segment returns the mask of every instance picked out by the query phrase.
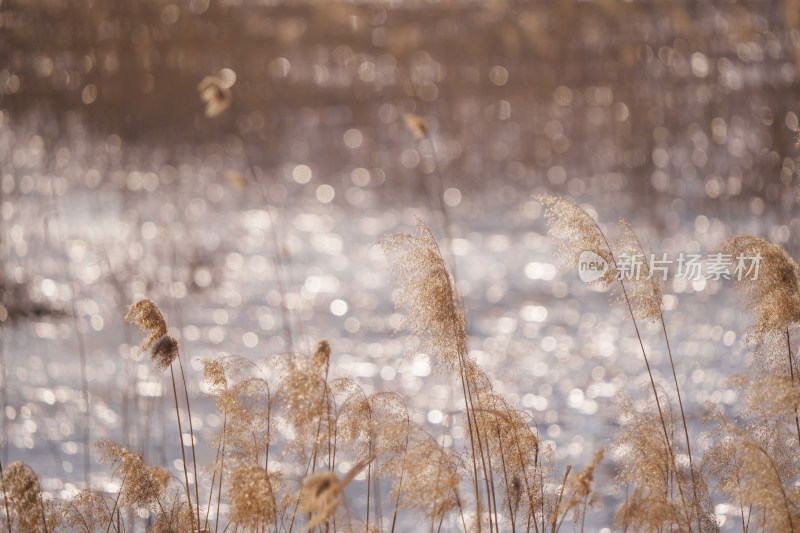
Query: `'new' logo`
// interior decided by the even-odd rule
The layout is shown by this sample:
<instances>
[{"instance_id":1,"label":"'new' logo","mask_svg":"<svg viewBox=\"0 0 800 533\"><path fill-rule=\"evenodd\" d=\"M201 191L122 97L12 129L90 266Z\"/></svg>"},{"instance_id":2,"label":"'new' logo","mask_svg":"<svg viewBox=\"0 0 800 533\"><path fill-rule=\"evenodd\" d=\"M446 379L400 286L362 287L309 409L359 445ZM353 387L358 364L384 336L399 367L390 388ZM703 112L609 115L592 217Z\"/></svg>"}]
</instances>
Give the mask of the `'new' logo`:
<instances>
[{"instance_id":1,"label":"'new' logo","mask_svg":"<svg viewBox=\"0 0 800 533\"><path fill-rule=\"evenodd\" d=\"M607 261L600 255L592 251L586 250L581 253L578 259L578 274L580 279L586 283L590 283L603 277L609 268Z\"/></svg>"}]
</instances>

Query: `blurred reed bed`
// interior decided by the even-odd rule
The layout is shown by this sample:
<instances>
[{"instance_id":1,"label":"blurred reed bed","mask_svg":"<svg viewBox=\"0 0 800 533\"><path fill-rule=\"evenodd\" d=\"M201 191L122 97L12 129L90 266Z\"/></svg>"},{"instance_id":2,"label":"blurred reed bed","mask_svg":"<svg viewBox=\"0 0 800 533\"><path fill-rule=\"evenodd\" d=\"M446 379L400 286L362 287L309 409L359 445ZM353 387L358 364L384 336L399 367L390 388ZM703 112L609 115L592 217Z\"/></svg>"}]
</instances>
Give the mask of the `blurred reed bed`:
<instances>
[{"instance_id":1,"label":"blurred reed bed","mask_svg":"<svg viewBox=\"0 0 800 533\"><path fill-rule=\"evenodd\" d=\"M794 531L800 527L799 388L794 374L800 372L791 333L800 316L800 286L797 263L782 247L750 235L736 235L718 247L719 253L732 257L761 257L759 277L732 280L742 294L742 307L756 317L746 337L753 350L753 363L746 373L731 378L741 390L741 415L731 419L709 403L703 432L691 432L685 418L679 381L672 365L672 383L660 383L650 370L647 346L639 340L649 375L649 397L637 402L628 394L619 395L619 429L584 468L555 464L552 446L539 437L535 420L493 388L493 380L469 354L465 309L431 228L418 218L415 233L384 236L376 242L390 259L396 306L404 311L403 327L409 334L408 354L425 353L461 394L441 410L464 421L465 435L435 434L413 422L402 397L389 391L367 394L355 378L331 378L330 365L336 347L321 339L309 353L290 351L263 363L229 355L203 361L205 387L224 423L208 444L217 451L211 465L197 465L193 428L184 434L181 406L191 413L185 380L181 396L174 369L181 366L179 341L169 333L166 317L153 301L142 298L129 307L126 319L148 334L140 342L140 353L149 352L157 372L170 370L183 475L180 479L136 450L108 441L94 444L118 488L112 492L88 488L63 501L42 498L37 474L18 460L2 469L2 521L6 531L155 532L378 531L429 530L558 532L563 528L586 529L588 511L610 487L597 485L595 475L605 459L613 462L617 473L612 484L624 493L612 526L623 531L719 531L716 505L738 508L742 531ZM614 303L624 306L637 333L643 321L658 321L672 362L660 278L647 270L637 280L617 276L622 255L645 252L641 241L627 221L621 221L621 238L613 244L600 224L585 210L566 198L539 195L565 267L574 267L582 250L594 250L609 262L609 270L593 284L612 289Z\"/></svg>"}]
</instances>

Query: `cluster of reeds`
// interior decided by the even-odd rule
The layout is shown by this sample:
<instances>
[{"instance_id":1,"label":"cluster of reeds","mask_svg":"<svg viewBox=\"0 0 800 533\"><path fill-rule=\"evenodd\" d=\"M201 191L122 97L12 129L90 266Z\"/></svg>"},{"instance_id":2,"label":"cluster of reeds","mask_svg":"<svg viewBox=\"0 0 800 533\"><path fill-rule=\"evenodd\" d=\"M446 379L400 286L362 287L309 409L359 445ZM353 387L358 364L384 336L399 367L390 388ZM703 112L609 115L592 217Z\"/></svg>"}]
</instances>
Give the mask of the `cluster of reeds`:
<instances>
[{"instance_id":1,"label":"cluster of reeds","mask_svg":"<svg viewBox=\"0 0 800 533\"><path fill-rule=\"evenodd\" d=\"M604 260L608 268L593 284L613 287L613 296L629 316L649 378L648 398L642 402L620 396L619 430L605 451L599 442L592 462L580 471L554 464L552 445L539 437L535 419L494 389L493 380L470 355L465 310L455 285L455 263L448 265L430 228L418 218L415 233L386 236L377 242L391 259L397 306L404 310L403 326L409 333L408 355L426 354L441 373L451 377L459 398L457 404L439 406L447 415L442 434L434 435L415 421L399 394L385 391L367 394L355 379L330 375L335 348L321 339L310 353L295 352L288 310L281 303L287 351L262 364L231 355L203 361L205 386L223 421L210 443L217 453L208 468L198 468L193 424L179 341L169 333L166 319L156 303L144 298L131 305L125 318L146 333L138 353L149 352L158 373L170 370L182 477L177 477L134 450L110 441L95 444L118 487L115 493L88 488L63 501L44 500L34 470L18 461L0 469L3 525L10 532L68 531L118 533L142 529L158 533L336 531L461 530L465 531L557 533L568 521L583 532L588 508L601 502L593 480L606 452L617 464L617 484L625 490L614 519L619 530L649 532L684 531L701 533L720 529L714 503L723 501L739 509L742 531L800 531L800 390L795 376L800 370L791 330L800 319L800 286L797 263L779 246L745 234L724 242L717 251L728 257L761 257L760 277L734 280L755 320L747 338L756 355L748 374L734 378L742 392L743 406L734 419L709 405L705 431L690 430L669 336L660 277L641 264L638 276L618 276L621 256L648 254L630 224L620 220L620 239L613 244L589 212L563 197L539 196L565 266L576 266L582 252L590 251ZM655 322L662 333L672 380L658 384L641 331L644 322ZM209 77L198 86L210 118L231 106L230 80ZM442 175L437 173L437 191L427 191L432 208L440 211L448 247L452 243ZM406 125L437 154L424 118L407 114ZM283 296L283 264L273 223L276 278ZM268 204L252 164L248 171ZM455 423L460 422L465 438L455 438Z\"/></svg>"},{"instance_id":2,"label":"cluster of reeds","mask_svg":"<svg viewBox=\"0 0 800 533\"><path fill-rule=\"evenodd\" d=\"M637 337L651 387L649 400L636 402L628 395L620 396L620 429L612 446L618 465L617 483L625 489L625 498L616 512L616 525L624 531L719 531L714 502L724 503L739 510L742 531L795 531L800 529L800 462L800 434L798 364L791 330L800 320L800 287L797 263L782 247L750 235L737 235L721 244L716 253L733 264L746 258L757 258L759 269L746 275L731 275L729 281L742 293L744 310L752 311L756 318L745 339L754 351L754 362L747 371L730 379L741 390L741 408L727 418L715 405L706 405L708 427L691 436L666 324L660 276L649 271L645 260L636 276L617 275L620 256L649 256L629 223L620 219L620 240L612 244L598 223L583 209L567 199L541 196L552 234L560 240L559 252L567 265L576 266L581 252L592 251L606 260L610 268L595 284L613 285L617 301L625 307ZM642 321L658 321L670 363L672 384L657 383L640 332ZM673 412L672 399L677 399L678 413ZM702 458L696 455L699 448L704 451Z\"/></svg>"},{"instance_id":3,"label":"cluster of reeds","mask_svg":"<svg viewBox=\"0 0 800 533\"><path fill-rule=\"evenodd\" d=\"M272 359L271 381L262 365L231 355L203 361L205 384L224 422L211 443L217 453L204 478L199 477L188 395L178 340L168 333L167 321L155 302L142 298L129 308L127 320L146 332L139 352L149 351L157 372L170 371L183 473L179 479L141 455L112 441L95 445L119 486L115 493L85 488L66 501L43 500L35 472L18 461L2 470L2 518L7 531L135 531L136 523L146 522L146 530L156 532L403 530L401 512L416 512L417 528L440 532L444 527L464 530L559 532L565 522L584 530L587 508L601 499L592 484L604 453L599 447L592 462L579 472L553 465L553 448L538 437L535 420L495 390L491 379L469 354L465 312L451 275L429 227L419 219L415 233L387 236L377 242L392 260L397 305L405 311L403 324L410 334L409 354L427 353L440 372L454 377L461 406L441 405L466 431L462 450L414 422L401 397L391 391L367 394L356 380L329 375L334 352L327 340L320 340L310 354L290 352ZM593 217L568 199L540 196L565 265L576 265L580 253L589 249L608 261L608 272L594 283L614 286L615 299L627 310L650 380L650 400L635 402L630 396L620 397L620 427L609 453L617 462L617 483L626 490L616 513L616 526L625 531L714 531L719 529L713 501L725 499L739 511L743 531L800 531L800 389L794 374L800 372L791 329L800 318L798 264L779 246L749 235L738 235L719 246L727 257L761 257L759 277L733 280L743 296L743 307L756 316L747 338L754 350L754 362L748 374L734 378L742 390L743 407L735 419L708 405L707 429L691 435L669 341L660 278L645 270L635 277L616 276L622 254L644 254L642 243L626 221L620 221L621 240L612 244ZM640 330L643 320L659 323L671 368L670 385L657 383ZM186 454L184 426L188 425L191 455ZM344 490L352 484L361 484L357 492ZM352 505L352 494L358 494L361 505Z\"/></svg>"}]
</instances>

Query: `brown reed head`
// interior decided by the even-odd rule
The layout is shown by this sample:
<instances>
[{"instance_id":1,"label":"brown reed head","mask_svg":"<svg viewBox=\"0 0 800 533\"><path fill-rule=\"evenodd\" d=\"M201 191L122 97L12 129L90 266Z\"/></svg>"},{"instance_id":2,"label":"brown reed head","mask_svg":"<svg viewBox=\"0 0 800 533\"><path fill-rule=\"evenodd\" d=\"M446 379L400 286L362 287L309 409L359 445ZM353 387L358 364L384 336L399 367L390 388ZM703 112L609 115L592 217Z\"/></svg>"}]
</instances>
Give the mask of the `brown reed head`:
<instances>
[{"instance_id":1,"label":"brown reed head","mask_svg":"<svg viewBox=\"0 0 800 533\"><path fill-rule=\"evenodd\" d=\"M467 353L467 339L465 318L461 300L442 256L438 245L429 228L421 219L417 219L416 235L402 234L386 236L378 241L387 255L398 255L392 265L392 277L400 289L395 294L395 304L406 311L402 326L409 330L415 353L424 352L448 369L458 368L460 356Z\"/></svg>"},{"instance_id":2,"label":"brown reed head","mask_svg":"<svg viewBox=\"0 0 800 533\"><path fill-rule=\"evenodd\" d=\"M592 285L605 286L611 283L617 275L615 257L605 236L597 223L588 212L573 202L564 198L548 195L539 195L534 198L545 207L545 217L548 223L550 235L558 241L556 254L560 259L564 268L577 268L581 254L587 251L595 253L604 259L608 266L607 271L598 279L591 282Z\"/></svg>"},{"instance_id":3,"label":"brown reed head","mask_svg":"<svg viewBox=\"0 0 800 533\"><path fill-rule=\"evenodd\" d=\"M403 119L406 126L418 139L426 136L428 130L426 122L423 117L415 114L404 114Z\"/></svg>"},{"instance_id":4,"label":"brown reed head","mask_svg":"<svg viewBox=\"0 0 800 533\"><path fill-rule=\"evenodd\" d=\"M38 476L29 466L19 461L15 461L8 465L3 474L2 484L10 506L18 531L26 533L38 533L43 530L43 509L41 501L41 494Z\"/></svg>"},{"instance_id":5,"label":"brown reed head","mask_svg":"<svg viewBox=\"0 0 800 533\"><path fill-rule=\"evenodd\" d=\"M206 104L205 111L206 118L213 118L224 112L232 104L232 94L229 85L227 81L218 76L207 76L198 84L197 89L200 95L201 100Z\"/></svg>"},{"instance_id":6,"label":"brown reed head","mask_svg":"<svg viewBox=\"0 0 800 533\"><path fill-rule=\"evenodd\" d=\"M344 485L333 471L323 471L306 476L303 480L300 494L301 502L301 511L312 515L306 527L309 530L327 521L339 505Z\"/></svg>"},{"instance_id":7,"label":"brown reed head","mask_svg":"<svg viewBox=\"0 0 800 533\"><path fill-rule=\"evenodd\" d=\"M139 333L150 331L149 335L141 341L138 353L140 354L149 348L158 340L167 334L167 325L162 313L156 304L151 299L143 298L130 306L128 312L125 317L125 320L140 327Z\"/></svg>"},{"instance_id":8,"label":"brown reed head","mask_svg":"<svg viewBox=\"0 0 800 533\"><path fill-rule=\"evenodd\" d=\"M132 506L143 509L153 510L156 505L164 500L167 489L171 476L169 472L160 466L156 465L147 465L141 453L134 452L111 441L103 441L95 445L101 455L101 462L113 467L113 476L122 482L120 490L120 506Z\"/></svg>"},{"instance_id":9,"label":"brown reed head","mask_svg":"<svg viewBox=\"0 0 800 533\"><path fill-rule=\"evenodd\" d=\"M172 335L164 335L151 346L151 355L152 359L156 364L155 368L157 372L162 372L168 368L179 355L179 342Z\"/></svg>"},{"instance_id":10,"label":"brown reed head","mask_svg":"<svg viewBox=\"0 0 800 533\"><path fill-rule=\"evenodd\" d=\"M228 496L231 507L231 524L244 531L257 532L270 527L275 519L275 493L277 480L274 474L269 474L263 467L252 464L247 464L235 468L228 479Z\"/></svg>"},{"instance_id":11,"label":"brown reed head","mask_svg":"<svg viewBox=\"0 0 800 533\"><path fill-rule=\"evenodd\" d=\"M739 234L724 242L719 248L720 252L729 256L733 265L737 265L741 258L745 263L746 270L740 280L738 275L732 277L735 284L742 294L743 308L754 313L755 321L749 331L748 340L759 345L770 332L781 332L791 325L800 322L800 283L798 279L798 263L779 245L770 243L764 239L746 234ZM749 270L755 258L759 258L757 273Z\"/></svg>"},{"instance_id":12,"label":"brown reed head","mask_svg":"<svg viewBox=\"0 0 800 533\"><path fill-rule=\"evenodd\" d=\"M621 285L617 286L616 291L617 299L625 303L630 303L631 313L638 319L658 319L661 315L663 308L663 297L661 287L663 280L663 275L650 271L649 251L646 252L641 242L630 224L624 219L619 220L622 231L622 236L615 249L618 259L624 256L628 257L629 263L622 280L625 286L627 301L622 293Z\"/></svg>"}]
</instances>

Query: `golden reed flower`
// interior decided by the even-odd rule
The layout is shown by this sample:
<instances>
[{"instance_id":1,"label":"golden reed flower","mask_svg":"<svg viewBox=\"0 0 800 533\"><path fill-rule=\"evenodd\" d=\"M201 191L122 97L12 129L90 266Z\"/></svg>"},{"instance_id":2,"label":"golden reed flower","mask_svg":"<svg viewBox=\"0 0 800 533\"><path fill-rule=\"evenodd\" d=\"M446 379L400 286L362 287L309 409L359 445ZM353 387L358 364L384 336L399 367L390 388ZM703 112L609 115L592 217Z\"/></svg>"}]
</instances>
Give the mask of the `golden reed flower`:
<instances>
[{"instance_id":1,"label":"golden reed flower","mask_svg":"<svg viewBox=\"0 0 800 533\"><path fill-rule=\"evenodd\" d=\"M206 104L205 111L206 118L213 118L224 112L232 104L232 94L228 83L219 76L207 76L198 84L197 89L200 94L201 100Z\"/></svg>"},{"instance_id":2,"label":"golden reed flower","mask_svg":"<svg viewBox=\"0 0 800 533\"><path fill-rule=\"evenodd\" d=\"M9 501L14 519L11 521L17 525L17 531L25 533L38 533L43 530L43 508L38 476L29 466L16 460L5 469L2 482Z\"/></svg>"},{"instance_id":3,"label":"golden reed flower","mask_svg":"<svg viewBox=\"0 0 800 533\"><path fill-rule=\"evenodd\" d=\"M415 114L404 114L403 119L406 126L417 138L421 138L427 135L428 130L426 122L423 117Z\"/></svg>"}]
</instances>

